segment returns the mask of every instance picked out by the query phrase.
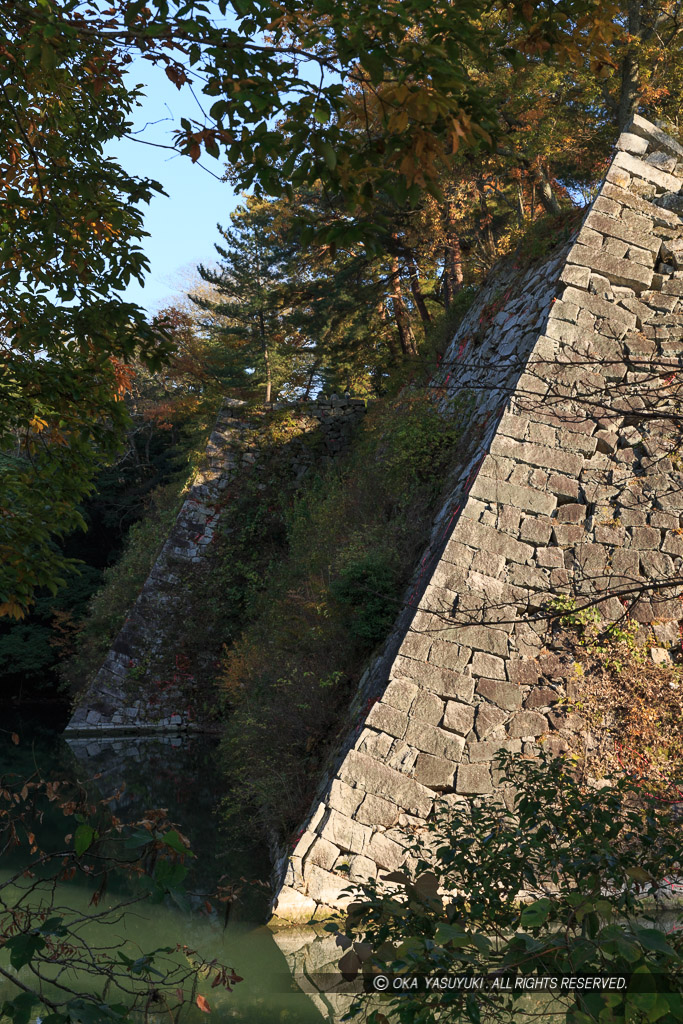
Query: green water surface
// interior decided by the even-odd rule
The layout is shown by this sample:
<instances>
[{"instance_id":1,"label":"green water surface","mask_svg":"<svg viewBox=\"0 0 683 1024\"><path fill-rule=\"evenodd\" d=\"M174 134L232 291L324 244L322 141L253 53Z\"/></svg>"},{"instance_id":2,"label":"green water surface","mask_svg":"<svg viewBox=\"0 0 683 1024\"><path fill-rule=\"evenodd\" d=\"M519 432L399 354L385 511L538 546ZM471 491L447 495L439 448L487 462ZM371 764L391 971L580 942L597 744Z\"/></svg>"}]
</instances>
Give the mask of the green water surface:
<instances>
[{"instance_id":1,"label":"green water surface","mask_svg":"<svg viewBox=\"0 0 683 1024\"><path fill-rule=\"evenodd\" d=\"M0 772L30 776L37 768L43 777L85 781L95 796L109 796L126 785L112 809L123 820L135 820L149 808L167 808L169 817L190 840L196 858L187 888L193 893L185 910L168 902L154 905L147 901L135 905L114 924L89 925L94 943L124 950L131 958L159 947L189 946L205 959L228 965L243 979L229 992L204 981L197 991L206 997L212 1013L202 1013L193 1001L179 1016L183 1024L226 1021L253 1024L315 1024L323 1019L310 1001L291 980L286 961L265 924L271 895L268 885L270 866L268 851L256 833L250 835L249 822L243 822L241 840L230 840L221 828L219 807L224 794L213 756L215 743L207 736L158 739L67 743L54 728L54 716L40 722L34 712L30 717L4 715L0 737ZM73 824L54 805L49 807L42 825L35 827L43 848L50 848L50 841L63 845L65 832L73 830ZM93 887L77 876L70 882L61 884L55 902L88 913ZM225 908L214 903L208 910L203 895L211 891L221 875L224 882L242 887L225 921ZM98 909L103 910L136 893L129 880L114 877ZM4 881L22 865L15 850L0 860L0 882ZM72 988L100 993L98 977L68 978ZM0 1002L18 993L10 982L0 980ZM177 1019L166 1011L146 1017L153 1024ZM0 966L10 970L8 954L0 952ZM32 984L28 966L17 977ZM21 737L18 747L10 740L13 730Z\"/></svg>"}]
</instances>

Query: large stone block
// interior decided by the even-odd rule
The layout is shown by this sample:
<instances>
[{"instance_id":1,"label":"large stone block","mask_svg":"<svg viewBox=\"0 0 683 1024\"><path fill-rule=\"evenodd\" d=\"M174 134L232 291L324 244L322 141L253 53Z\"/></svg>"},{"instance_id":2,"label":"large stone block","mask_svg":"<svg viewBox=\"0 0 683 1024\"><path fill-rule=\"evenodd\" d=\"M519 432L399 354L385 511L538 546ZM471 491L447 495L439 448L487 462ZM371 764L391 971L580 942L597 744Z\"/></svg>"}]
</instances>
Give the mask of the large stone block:
<instances>
[{"instance_id":1,"label":"large stone block","mask_svg":"<svg viewBox=\"0 0 683 1024\"><path fill-rule=\"evenodd\" d=\"M350 900L350 894L345 899L342 895L343 891L349 887L349 882L347 876L332 873L321 868L316 865L312 865L305 870L305 884L308 896L318 904L330 907L340 905ZM285 906L281 908L278 900L278 916L284 916Z\"/></svg>"},{"instance_id":2,"label":"large stone block","mask_svg":"<svg viewBox=\"0 0 683 1024\"><path fill-rule=\"evenodd\" d=\"M433 641L429 657L429 662L437 667L446 669L455 674L461 674L468 664L471 656L471 648L456 643L437 638ZM461 681L463 688L467 689L467 678L463 677Z\"/></svg>"},{"instance_id":3,"label":"large stone block","mask_svg":"<svg viewBox=\"0 0 683 1024\"><path fill-rule=\"evenodd\" d=\"M649 143L654 143L657 147L674 156L678 159L683 159L683 147L674 139L661 129L647 120L639 114L635 114L629 126L629 132L643 138Z\"/></svg>"},{"instance_id":4,"label":"large stone block","mask_svg":"<svg viewBox=\"0 0 683 1024\"><path fill-rule=\"evenodd\" d=\"M613 167L624 171L632 177L635 176L653 185L662 192L676 192L680 189L681 179L658 169L646 161L627 153L619 152L613 162Z\"/></svg>"},{"instance_id":5,"label":"large stone block","mask_svg":"<svg viewBox=\"0 0 683 1024\"><path fill-rule=\"evenodd\" d=\"M420 688L414 683L408 679L402 678L393 678L389 683L382 697L382 702L389 705L403 712L408 712L411 708L415 699L420 692Z\"/></svg>"},{"instance_id":6,"label":"large stone block","mask_svg":"<svg viewBox=\"0 0 683 1024\"><path fill-rule=\"evenodd\" d=\"M458 767L456 782L456 793L470 795L485 794L493 791L493 786L490 769L487 764L465 764Z\"/></svg>"},{"instance_id":7,"label":"large stone block","mask_svg":"<svg viewBox=\"0 0 683 1024\"><path fill-rule=\"evenodd\" d=\"M634 314L621 306L585 292L580 291L569 285L565 290L564 297L567 301L574 303L596 315L620 322L632 329L636 327L636 318Z\"/></svg>"},{"instance_id":8,"label":"large stone block","mask_svg":"<svg viewBox=\"0 0 683 1024\"><path fill-rule=\"evenodd\" d=\"M353 750L346 755L339 771L339 779L363 788L368 792L385 798L395 803L404 811L426 817L432 808L433 798L427 789L398 771L388 767L375 759Z\"/></svg>"},{"instance_id":9,"label":"large stone block","mask_svg":"<svg viewBox=\"0 0 683 1024\"><path fill-rule=\"evenodd\" d=\"M455 762L460 762L465 742L462 737L427 723L412 720L409 724L406 736L406 742L420 751Z\"/></svg>"},{"instance_id":10,"label":"large stone block","mask_svg":"<svg viewBox=\"0 0 683 1024\"><path fill-rule=\"evenodd\" d=\"M445 789L452 788L454 784L456 764L444 758L420 752L415 767L415 780L431 789Z\"/></svg>"},{"instance_id":11,"label":"large stone block","mask_svg":"<svg viewBox=\"0 0 683 1024\"><path fill-rule=\"evenodd\" d=\"M445 702L431 691L421 690L413 705L410 714L411 718L418 719L433 725L438 725L441 721L444 714Z\"/></svg>"},{"instance_id":12,"label":"large stone block","mask_svg":"<svg viewBox=\"0 0 683 1024\"><path fill-rule=\"evenodd\" d=\"M319 831L319 835L342 851L348 851L361 854L366 848L373 830L362 823L331 809L324 824Z\"/></svg>"},{"instance_id":13,"label":"large stone block","mask_svg":"<svg viewBox=\"0 0 683 1024\"><path fill-rule=\"evenodd\" d=\"M461 697L465 699L473 692L473 683L469 676L429 663L411 662L406 665L407 659L397 659L395 663L396 668L406 674L410 672L412 676L418 678L422 686L442 697ZM446 641L438 643L438 649L435 653L436 658L443 651ZM452 631L446 626L443 632L447 635L458 631ZM437 645L436 641L432 646L432 651Z\"/></svg>"},{"instance_id":14,"label":"large stone block","mask_svg":"<svg viewBox=\"0 0 683 1024\"><path fill-rule=\"evenodd\" d=\"M378 702L371 708L366 720L366 725L372 728L398 738L402 738L405 734L408 722L408 715L387 704Z\"/></svg>"},{"instance_id":15,"label":"large stone block","mask_svg":"<svg viewBox=\"0 0 683 1024\"><path fill-rule=\"evenodd\" d=\"M460 643L478 651L482 651L502 657L507 657L509 649L508 637L504 631L486 626L476 625L469 625L452 624L447 633Z\"/></svg>"},{"instance_id":16,"label":"large stone block","mask_svg":"<svg viewBox=\"0 0 683 1024\"><path fill-rule=\"evenodd\" d=\"M518 542L494 528L471 520L463 520L458 523L455 533L461 542L490 553L502 555L507 559L525 564L533 555L533 548L529 545ZM497 437L495 443L506 441L513 445L521 443ZM516 453L514 449L510 453L511 457L516 458Z\"/></svg>"},{"instance_id":17,"label":"large stone block","mask_svg":"<svg viewBox=\"0 0 683 1024\"><path fill-rule=\"evenodd\" d=\"M497 436L491 446L492 451L532 466L536 466L575 476L579 474L583 466L583 460L581 456L574 453L566 452L545 446L533 444L529 442L520 442L507 437Z\"/></svg>"},{"instance_id":18,"label":"large stone block","mask_svg":"<svg viewBox=\"0 0 683 1024\"><path fill-rule=\"evenodd\" d=\"M475 710L472 706L456 701L449 701L446 706L446 709L443 721L443 727L464 737L471 731L474 722Z\"/></svg>"},{"instance_id":19,"label":"large stone block","mask_svg":"<svg viewBox=\"0 0 683 1024\"><path fill-rule=\"evenodd\" d=\"M476 686L476 692L480 696L507 710L515 710L521 707L522 701L522 691L516 684L493 679L480 679Z\"/></svg>"},{"instance_id":20,"label":"large stone block","mask_svg":"<svg viewBox=\"0 0 683 1024\"><path fill-rule=\"evenodd\" d=\"M380 832L375 832L368 847L368 853L371 859L381 868L391 871L397 870L405 864L407 857L405 850L402 846Z\"/></svg>"},{"instance_id":21,"label":"large stone block","mask_svg":"<svg viewBox=\"0 0 683 1024\"><path fill-rule=\"evenodd\" d=\"M398 823L400 812L396 804L384 798L368 794L363 801L355 816L358 821L373 827L379 826L390 827Z\"/></svg>"},{"instance_id":22,"label":"large stone block","mask_svg":"<svg viewBox=\"0 0 683 1024\"><path fill-rule=\"evenodd\" d=\"M476 721L475 732L479 741L483 741L492 733L497 730L509 719L510 715L508 711L486 703L478 706L476 713Z\"/></svg>"},{"instance_id":23,"label":"large stone block","mask_svg":"<svg viewBox=\"0 0 683 1024\"><path fill-rule=\"evenodd\" d=\"M334 779L331 784L328 800L329 806L346 816L352 817L362 801L365 795L364 791L353 788L338 779Z\"/></svg>"},{"instance_id":24,"label":"large stone block","mask_svg":"<svg viewBox=\"0 0 683 1024\"><path fill-rule=\"evenodd\" d=\"M472 488L471 494L482 499L504 505L510 505L528 512L549 515L554 509L556 505L556 498L548 493L528 487L523 487L479 475Z\"/></svg>"},{"instance_id":25,"label":"large stone block","mask_svg":"<svg viewBox=\"0 0 683 1024\"><path fill-rule=\"evenodd\" d=\"M520 738L524 736L540 736L548 730L548 723L545 717L537 712L524 710L518 713L513 717L508 727L508 735L512 738Z\"/></svg>"},{"instance_id":26,"label":"large stone block","mask_svg":"<svg viewBox=\"0 0 683 1024\"><path fill-rule=\"evenodd\" d=\"M617 141L617 148L624 151L640 156L646 154L648 149L648 140L634 134L627 132L623 132Z\"/></svg>"},{"instance_id":27,"label":"large stone block","mask_svg":"<svg viewBox=\"0 0 683 1024\"><path fill-rule=\"evenodd\" d=\"M507 678L506 674L505 661L500 657L477 651L473 657L471 667L472 674L476 677L480 677L505 680Z\"/></svg>"},{"instance_id":28,"label":"large stone block","mask_svg":"<svg viewBox=\"0 0 683 1024\"><path fill-rule=\"evenodd\" d=\"M306 866L316 865L330 872L338 858L340 849L323 837L319 837L315 839L306 855L305 862Z\"/></svg>"},{"instance_id":29,"label":"large stone block","mask_svg":"<svg viewBox=\"0 0 683 1024\"><path fill-rule=\"evenodd\" d=\"M471 763L477 763L490 762L494 760L498 751L503 750L512 753L521 753L522 745L519 738L512 737L508 739L502 740L498 739L468 744L467 752Z\"/></svg>"},{"instance_id":30,"label":"large stone block","mask_svg":"<svg viewBox=\"0 0 683 1024\"><path fill-rule=\"evenodd\" d=\"M586 221L593 229L599 231L603 234L626 242L647 250L658 255L661 245L661 239L648 231L640 229L631 217L630 221L622 220L615 220L598 211L592 210L589 214ZM567 259L573 263L581 261L572 258L573 249ZM647 223L643 217L642 223Z\"/></svg>"},{"instance_id":31,"label":"large stone block","mask_svg":"<svg viewBox=\"0 0 683 1024\"><path fill-rule=\"evenodd\" d=\"M627 259L621 259L616 256L576 244L573 248L569 258L582 267L588 267L604 276L614 285L625 286L640 292L650 287L653 276L653 269ZM598 294L603 290L599 289Z\"/></svg>"}]
</instances>

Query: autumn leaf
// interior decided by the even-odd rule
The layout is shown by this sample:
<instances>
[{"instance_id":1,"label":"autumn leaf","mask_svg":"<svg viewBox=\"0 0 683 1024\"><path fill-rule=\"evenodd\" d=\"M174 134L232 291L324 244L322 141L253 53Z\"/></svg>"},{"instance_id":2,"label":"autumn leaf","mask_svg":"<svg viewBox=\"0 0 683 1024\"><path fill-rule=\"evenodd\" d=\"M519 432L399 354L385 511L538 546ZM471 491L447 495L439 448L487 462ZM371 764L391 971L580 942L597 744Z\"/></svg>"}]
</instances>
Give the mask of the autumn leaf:
<instances>
[{"instance_id":1,"label":"autumn leaf","mask_svg":"<svg viewBox=\"0 0 683 1024\"><path fill-rule=\"evenodd\" d=\"M18 745L20 741L19 739L19 735L15 732L11 734L11 738L14 745Z\"/></svg>"},{"instance_id":2,"label":"autumn leaf","mask_svg":"<svg viewBox=\"0 0 683 1024\"><path fill-rule=\"evenodd\" d=\"M198 995L196 999L196 1003L198 1007L202 1012L206 1013L210 1013L211 1009L207 1000L203 995Z\"/></svg>"}]
</instances>

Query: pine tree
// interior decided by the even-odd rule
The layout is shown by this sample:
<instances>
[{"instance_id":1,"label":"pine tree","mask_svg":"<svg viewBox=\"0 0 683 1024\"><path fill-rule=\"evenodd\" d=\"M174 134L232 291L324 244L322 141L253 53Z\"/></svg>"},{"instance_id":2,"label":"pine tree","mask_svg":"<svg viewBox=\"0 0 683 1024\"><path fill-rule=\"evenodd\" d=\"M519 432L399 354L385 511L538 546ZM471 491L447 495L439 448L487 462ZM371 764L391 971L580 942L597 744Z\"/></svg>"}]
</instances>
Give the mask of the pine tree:
<instances>
[{"instance_id":1,"label":"pine tree","mask_svg":"<svg viewBox=\"0 0 683 1024\"><path fill-rule=\"evenodd\" d=\"M287 305L287 284L296 273L296 246L278 231L276 220L277 204L250 196L231 216L231 227L227 229L217 225L224 242L215 246L221 258L218 270L199 266L201 278L213 286L219 297L218 302L196 295L190 296L198 307L220 318L206 321L207 330L224 343L226 361L232 385L250 393L263 388L263 400L267 405L311 360L310 343L296 310Z\"/></svg>"}]
</instances>

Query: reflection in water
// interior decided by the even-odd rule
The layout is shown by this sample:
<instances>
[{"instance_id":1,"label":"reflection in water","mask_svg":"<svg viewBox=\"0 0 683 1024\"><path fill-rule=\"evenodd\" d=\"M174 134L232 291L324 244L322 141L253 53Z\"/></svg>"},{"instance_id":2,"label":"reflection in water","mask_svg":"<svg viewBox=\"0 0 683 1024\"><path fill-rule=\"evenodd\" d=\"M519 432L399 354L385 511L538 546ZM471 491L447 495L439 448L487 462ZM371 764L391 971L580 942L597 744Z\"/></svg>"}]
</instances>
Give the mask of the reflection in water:
<instances>
[{"instance_id":1,"label":"reflection in water","mask_svg":"<svg viewBox=\"0 0 683 1024\"><path fill-rule=\"evenodd\" d=\"M285 958L292 978L299 987L307 993L326 1024L336 1024L349 1011L353 997L348 992L356 987L340 978L338 963L343 953L336 941L336 937L318 926L308 927L304 926L279 930L274 933L274 939Z\"/></svg>"},{"instance_id":2,"label":"reflection in water","mask_svg":"<svg viewBox=\"0 0 683 1024\"><path fill-rule=\"evenodd\" d=\"M67 743L60 736L33 721L5 722L0 762L0 773L8 770L26 777L38 769L43 777L90 780L99 796L107 797L122 790L111 806L118 817L132 821L151 808L167 808L168 816L190 840L197 859L188 886L199 894L209 892L223 875L227 884L240 883L242 890L225 927L223 910L208 910L201 895L194 897L189 913L171 905L142 904L131 911L107 935L107 939L139 952L163 946L189 946L205 958L232 966L243 979L231 992L202 983L198 991L205 996L212 1010L210 1018L193 1005L182 1018L184 1024L211 1021L241 1024L320 1024L321 1017L309 999L292 982L285 959L265 925L270 896L267 884L271 864L264 844L250 836L248 821L243 828L244 841L238 849L221 834L216 810L223 795L221 780L215 769L214 742L206 736L160 737L73 738ZM64 886L59 899L73 908L87 910L91 893L86 884L75 879ZM51 805L42 830L63 840L66 818ZM126 882L112 883L105 901L113 906L126 891ZM0 985L0 1004L15 991L8 982ZM148 1016L150 1024L170 1020L168 1013ZM21 735L19 747L12 746L8 733L15 730ZM0 869L6 879L13 866L6 861ZM95 982L89 982L89 991L101 991ZM6 954L0 961L6 968Z\"/></svg>"}]
</instances>

